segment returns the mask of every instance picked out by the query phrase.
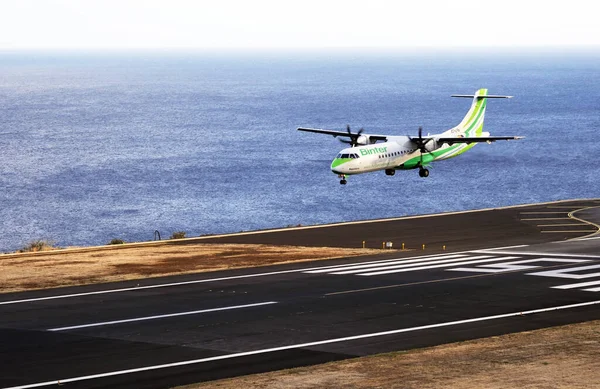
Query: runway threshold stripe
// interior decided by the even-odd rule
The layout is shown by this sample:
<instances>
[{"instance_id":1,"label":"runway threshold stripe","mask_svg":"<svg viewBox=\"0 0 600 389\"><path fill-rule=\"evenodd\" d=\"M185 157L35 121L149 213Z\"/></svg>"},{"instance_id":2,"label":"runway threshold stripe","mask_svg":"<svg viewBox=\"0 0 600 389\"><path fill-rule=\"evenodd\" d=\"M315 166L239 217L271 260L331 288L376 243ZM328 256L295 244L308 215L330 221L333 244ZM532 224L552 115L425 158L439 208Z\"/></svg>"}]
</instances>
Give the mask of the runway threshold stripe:
<instances>
[{"instance_id":1,"label":"runway threshold stripe","mask_svg":"<svg viewBox=\"0 0 600 389\"><path fill-rule=\"evenodd\" d=\"M488 259L471 260L460 262L454 263L450 263L417 267L400 269L380 271L364 273L357 274L360 276L373 276L396 273L423 270L439 268L455 266L473 264L516 259L520 257L510 256L505 257L500 257ZM481 257L472 257L475 258L486 258L490 256L483 256Z\"/></svg>"},{"instance_id":2,"label":"runway threshold stripe","mask_svg":"<svg viewBox=\"0 0 600 389\"><path fill-rule=\"evenodd\" d=\"M93 327L112 325L126 323L159 319L198 314L246 308L275 304L278 302L272 301L265 302L250 304L216 308L192 311L169 314L159 315L128 319L103 322L72 326L48 329L47 331L53 331L53 332L79 329Z\"/></svg>"},{"instance_id":3,"label":"runway threshold stripe","mask_svg":"<svg viewBox=\"0 0 600 389\"><path fill-rule=\"evenodd\" d=\"M516 252L508 251L493 251L489 249L485 249L481 250L477 250L471 251L472 253L504 255L518 255L535 256L556 257L579 258L585 258L600 259L600 256L595 255L581 254L567 254L547 252L532 252L514 251Z\"/></svg>"},{"instance_id":4,"label":"runway threshold stripe","mask_svg":"<svg viewBox=\"0 0 600 389\"><path fill-rule=\"evenodd\" d=\"M480 322L542 313L560 310L571 309L600 304L600 300L588 302L517 312L440 323L373 333L369 333L346 337L329 339L318 341L272 348L237 353L211 357L143 367L102 373L84 376L60 379L48 381L4 388L5 389L26 389L77 382L123 375L177 367L255 355L322 345L385 336L464 324Z\"/></svg>"},{"instance_id":5,"label":"runway threshold stripe","mask_svg":"<svg viewBox=\"0 0 600 389\"><path fill-rule=\"evenodd\" d=\"M595 292L599 292L600 291L600 287L595 287L597 288L590 288L582 289L585 291Z\"/></svg>"},{"instance_id":6,"label":"runway threshold stripe","mask_svg":"<svg viewBox=\"0 0 600 389\"><path fill-rule=\"evenodd\" d=\"M580 288L591 286L600 285L600 280L596 280L596 281L583 282L579 283L569 284L551 287L554 289L567 289Z\"/></svg>"},{"instance_id":7,"label":"runway threshold stripe","mask_svg":"<svg viewBox=\"0 0 600 389\"><path fill-rule=\"evenodd\" d=\"M410 271L413 269L420 269L425 266L427 267L440 264L443 266L453 266L457 262L461 262L470 260L474 260L487 258L491 258L491 255L484 255L480 256L470 257L467 256L459 258L442 260L427 262L422 261L417 263L407 264L402 264L381 266L374 268L364 268L352 270L331 272L331 274L341 275L350 274L379 271L385 270L400 269L406 269L406 271Z\"/></svg>"},{"instance_id":8,"label":"runway threshold stripe","mask_svg":"<svg viewBox=\"0 0 600 389\"><path fill-rule=\"evenodd\" d=\"M468 257L468 254L458 254L454 255L447 255L430 258L409 259L399 258L396 259L373 262L358 263L342 265L335 267L329 267L322 269L306 271L306 273L314 274L323 273L329 273L337 271L341 271L367 268L372 267L380 267L398 264L406 264L410 266L414 265L416 263L425 263L432 262L434 263L443 260L449 260L455 258L464 258Z\"/></svg>"}]
</instances>

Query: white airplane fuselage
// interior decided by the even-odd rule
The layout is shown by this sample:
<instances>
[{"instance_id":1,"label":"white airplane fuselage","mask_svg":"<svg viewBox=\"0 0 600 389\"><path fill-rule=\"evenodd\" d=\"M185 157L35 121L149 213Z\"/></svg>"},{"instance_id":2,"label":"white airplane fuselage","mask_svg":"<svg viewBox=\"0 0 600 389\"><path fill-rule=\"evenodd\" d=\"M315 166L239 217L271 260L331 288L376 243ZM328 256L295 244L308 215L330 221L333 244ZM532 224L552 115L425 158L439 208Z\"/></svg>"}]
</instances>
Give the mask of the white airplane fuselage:
<instances>
[{"instance_id":1,"label":"white airplane fuselage","mask_svg":"<svg viewBox=\"0 0 600 389\"><path fill-rule=\"evenodd\" d=\"M340 151L331 163L331 170L338 175L351 175L391 169L398 170L406 170L428 165L432 162L451 158L460 154L473 146L473 144L463 144L449 145L445 143L437 147L433 141L429 148L430 152L422 155L409 136L390 136L387 142L378 143L347 148ZM446 134L433 135L441 137ZM489 135L483 132L483 136Z\"/></svg>"}]
</instances>

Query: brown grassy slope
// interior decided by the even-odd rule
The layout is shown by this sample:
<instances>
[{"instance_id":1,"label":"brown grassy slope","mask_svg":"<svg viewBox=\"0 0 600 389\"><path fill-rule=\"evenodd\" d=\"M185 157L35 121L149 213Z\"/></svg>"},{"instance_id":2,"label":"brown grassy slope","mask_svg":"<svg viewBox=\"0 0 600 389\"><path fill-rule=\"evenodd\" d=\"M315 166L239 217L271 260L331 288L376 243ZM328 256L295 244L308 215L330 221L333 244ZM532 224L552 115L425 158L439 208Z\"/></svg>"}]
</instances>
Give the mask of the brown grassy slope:
<instances>
[{"instance_id":1,"label":"brown grassy slope","mask_svg":"<svg viewBox=\"0 0 600 389\"><path fill-rule=\"evenodd\" d=\"M546 388L600 388L600 321L589 322L470 341L405 352L398 352L353 359L314 366L253 375L186 386L178 389L204 389L208 388L229 389L303 389L310 388L353 389L393 388L412 389L445 388L457 389Z\"/></svg>"},{"instance_id":2,"label":"brown grassy slope","mask_svg":"<svg viewBox=\"0 0 600 389\"><path fill-rule=\"evenodd\" d=\"M14 292L25 290L116 281L247 267L261 266L281 263L371 254L382 252L377 250L255 245L227 244L198 244L168 245L140 245L109 247L94 249L49 251L30 254L0 255L0 293Z\"/></svg>"}]
</instances>

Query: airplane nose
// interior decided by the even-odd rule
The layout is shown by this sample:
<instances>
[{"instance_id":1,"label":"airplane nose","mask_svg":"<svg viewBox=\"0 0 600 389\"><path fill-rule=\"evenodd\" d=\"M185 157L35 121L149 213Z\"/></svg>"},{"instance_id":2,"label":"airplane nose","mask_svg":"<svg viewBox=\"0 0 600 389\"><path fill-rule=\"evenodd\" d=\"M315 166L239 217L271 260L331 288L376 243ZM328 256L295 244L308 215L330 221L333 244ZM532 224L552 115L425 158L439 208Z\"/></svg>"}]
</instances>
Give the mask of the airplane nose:
<instances>
[{"instance_id":1,"label":"airplane nose","mask_svg":"<svg viewBox=\"0 0 600 389\"><path fill-rule=\"evenodd\" d=\"M343 158L336 158L332 161L331 166L331 171L337 174L346 174L349 172L348 169L348 163L351 159Z\"/></svg>"}]
</instances>

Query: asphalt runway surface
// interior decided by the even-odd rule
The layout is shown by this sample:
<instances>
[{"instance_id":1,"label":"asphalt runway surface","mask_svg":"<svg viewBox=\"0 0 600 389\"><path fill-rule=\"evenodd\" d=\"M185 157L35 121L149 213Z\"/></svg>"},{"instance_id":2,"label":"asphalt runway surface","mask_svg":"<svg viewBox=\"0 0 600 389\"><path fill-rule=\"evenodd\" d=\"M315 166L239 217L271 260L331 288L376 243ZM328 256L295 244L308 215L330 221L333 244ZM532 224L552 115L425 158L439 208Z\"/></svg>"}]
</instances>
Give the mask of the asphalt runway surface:
<instances>
[{"instance_id":1,"label":"asphalt runway surface","mask_svg":"<svg viewBox=\"0 0 600 389\"><path fill-rule=\"evenodd\" d=\"M524 207L404 219L205 238L209 241L327 246L355 246L365 240L370 247L380 246L382 240L427 249L408 251L382 251L381 255L255 268L0 295L0 388L52 387L60 383L70 388L167 388L173 386L399 350L404 350L600 318L600 234L596 234L600 220L600 200L582 200Z\"/></svg>"}]
</instances>

